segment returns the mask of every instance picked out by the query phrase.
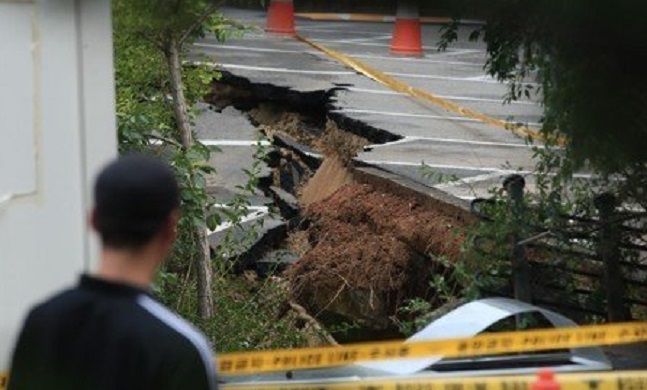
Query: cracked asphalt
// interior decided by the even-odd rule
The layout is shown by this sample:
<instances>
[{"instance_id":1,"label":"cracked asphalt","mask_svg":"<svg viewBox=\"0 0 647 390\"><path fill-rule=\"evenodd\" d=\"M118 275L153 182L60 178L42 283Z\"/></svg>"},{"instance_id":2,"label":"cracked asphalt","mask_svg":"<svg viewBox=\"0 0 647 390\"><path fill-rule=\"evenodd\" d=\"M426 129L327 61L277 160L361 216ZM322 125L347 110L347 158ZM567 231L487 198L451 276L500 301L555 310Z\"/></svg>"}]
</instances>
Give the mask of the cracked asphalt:
<instances>
[{"instance_id":1,"label":"cracked asphalt","mask_svg":"<svg viewBox=\"0 0 647 390\"><path fill-rule=\"evenodd\" d=\"M441 189L464 200L487 195L489 188L499 185L511 171L520 170L532 188L533 152L523 139L510 132L446 110L431 103L398 93L362 74L358 73L297 39L266 34L261 28L242 37L220 43L214 38L207 37L194 45L192 55L197 59L210 62L222 69L256 83L267 83L303 92L337 89L333 106L334 112L401 137L397 142L373 146L359 155L358 159L429 185L440 184ZM298 33L307 39L362 61L385 74L454 103L498 119L533 125L540 123L541 107L536 101L524 100L509 104L502 104L507 88L488 76L483 69L485 61L485 46L481 43L468 42L467 36L473 27L463 26L459 32L459 41L444 52L436 50L440 38L439 25L423 24L424 58L392 56L389 51L392 23L314 21L298 18L296 22ZM262 26L265 20L264 12L226 8L224 14L245 23ZM438 174L429 179L422 176L420 167L423 162ZM439 177L452 179L452 183L436 183ZM219 131L215 130L206 137L219 138Z\"/></svg>"}]
</instances>

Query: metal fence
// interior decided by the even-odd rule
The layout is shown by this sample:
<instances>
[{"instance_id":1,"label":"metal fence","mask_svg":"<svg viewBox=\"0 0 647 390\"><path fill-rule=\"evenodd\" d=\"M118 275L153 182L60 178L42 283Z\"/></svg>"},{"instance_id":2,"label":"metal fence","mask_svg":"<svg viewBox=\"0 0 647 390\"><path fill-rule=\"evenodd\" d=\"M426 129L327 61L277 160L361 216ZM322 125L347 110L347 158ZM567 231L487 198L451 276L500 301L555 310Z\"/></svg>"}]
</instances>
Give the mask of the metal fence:
<instances>
[{"instance_id":1,"label":"metal fence","mask_svg":"<svg viewBox=\"0 0 647 390\"><path fill-rule=\"evenodd\" d=\"M490 293L511 295L520 300L550 307L581 319L605 319L612 322L647 318L647 212L622 209L613 195L606 193L594 198L595 212L591 215L556 215L557 223L548 228L544 226L528 226L527 215L535 210L523 201L525 181L521 175L510 175L504 182L504 188L507 195L507 223L517 226L508 237L509 254L507 271L496 275L502 279L502 288ZM473 201L471 206L472 212L484 221L492 221L486 210L496 200L479 198Z\"/></svg>"}]
</instances>

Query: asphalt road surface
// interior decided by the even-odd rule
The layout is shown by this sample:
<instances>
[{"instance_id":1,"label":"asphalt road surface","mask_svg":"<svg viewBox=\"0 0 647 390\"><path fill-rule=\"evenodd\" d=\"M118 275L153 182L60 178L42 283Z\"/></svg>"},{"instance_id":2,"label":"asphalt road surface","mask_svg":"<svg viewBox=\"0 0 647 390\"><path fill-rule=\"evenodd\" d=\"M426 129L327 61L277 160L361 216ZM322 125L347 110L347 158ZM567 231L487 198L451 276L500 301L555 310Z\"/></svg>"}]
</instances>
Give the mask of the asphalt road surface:
<instances>
[{"instance_id":1,"label":"asphalt road surface","mask_svg":"<svg viewBox=\"0 0 647 390\"><path fill-rule=\"evenodd\" d=\"M399 141L389 144L376 145L357 157L361 160L429 184L443 177L440 188L458 197L466 199L486 195L489 188L500 185L504 177L516 169L529 176L533 166L531 148L519 137L506 130L488 125L446 110L437 106L399 93L343 65L307 44L293 38L270 35L260 29L221 44L214 38L205 38L193 47L194 54L206 55L206 60L236 75L257 83L267 83L300 91L327 90L342 87L336 94L335 111L351 118L402 137ZM468 42L466 37L474 26L462 26L458 42L445 52L438 51L439 25L423 25L424 57L418 58L392 56L389 52L392 23L383 23L314 21L298 18L297 32L310 40L362 61L392 77L467 108L476 110L494 118L535 125L540 121L541 108L537 103L526 100L504 105L502 101L508 89L484 73L485 50L482 43ZM265 20L264 12L226 8L224 14L246 23L262 26ZM436 173L431 179L422 177L420 168L423 161ZM217 132L210 137L219 138Z\"/></svg>"}]
</instances>

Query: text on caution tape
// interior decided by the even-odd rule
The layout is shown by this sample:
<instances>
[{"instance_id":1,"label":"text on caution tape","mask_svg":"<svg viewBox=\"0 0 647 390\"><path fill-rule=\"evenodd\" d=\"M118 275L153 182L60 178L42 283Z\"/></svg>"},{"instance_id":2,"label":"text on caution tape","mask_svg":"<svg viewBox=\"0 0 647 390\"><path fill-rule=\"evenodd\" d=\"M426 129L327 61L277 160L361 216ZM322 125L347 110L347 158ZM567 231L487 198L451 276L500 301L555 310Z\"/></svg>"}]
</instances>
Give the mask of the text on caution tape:
<instances>
[{"instance_id":1,"label":"text on caution tape","mask_svg":"<svg viewBox=\"0 0 647 390\"><path fill-rule=\"evenodd\" d=\"M455 358L523 352L552 350L647 341L647 323L625 323L623 324L601 325L554 329L546 329L517 332L488 333L469 338L436 340L417 342L394 341L329 347L231 353L219 356L217 360L220 375L232 375L341 366L363 361L370 361L438 356Z\"/></svg>"}]
</instances>

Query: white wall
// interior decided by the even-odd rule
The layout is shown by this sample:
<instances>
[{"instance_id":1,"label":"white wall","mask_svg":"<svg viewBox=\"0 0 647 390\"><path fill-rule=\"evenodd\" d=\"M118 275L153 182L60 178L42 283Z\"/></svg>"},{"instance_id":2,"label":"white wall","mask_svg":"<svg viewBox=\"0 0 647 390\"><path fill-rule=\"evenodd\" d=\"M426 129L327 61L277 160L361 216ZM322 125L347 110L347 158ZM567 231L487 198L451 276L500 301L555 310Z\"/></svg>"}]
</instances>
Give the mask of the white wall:
<instances>
[{"instance_id":1,"label":"white wall","mask_svg":"<svg viewBox=\"0 0 647 390\"><path fill-rule=\"evenodd\" d=\"M92 267L96 257L96 244L86 229L85 216L90 205L92 180L99 167L116 154L110 0L0 0L0 373L7 370L16 334L28 308L46 296L75 282L79 273Z\"/></svg>"}]
</instances>

